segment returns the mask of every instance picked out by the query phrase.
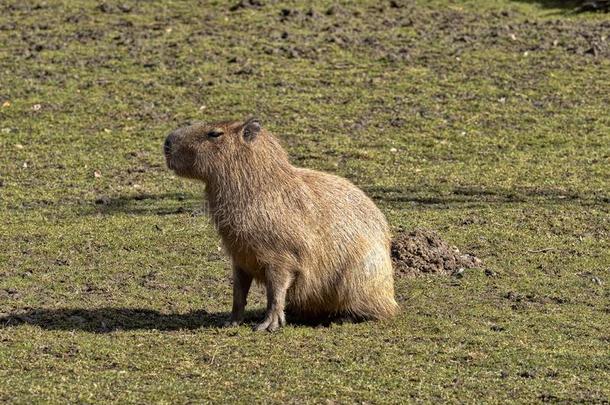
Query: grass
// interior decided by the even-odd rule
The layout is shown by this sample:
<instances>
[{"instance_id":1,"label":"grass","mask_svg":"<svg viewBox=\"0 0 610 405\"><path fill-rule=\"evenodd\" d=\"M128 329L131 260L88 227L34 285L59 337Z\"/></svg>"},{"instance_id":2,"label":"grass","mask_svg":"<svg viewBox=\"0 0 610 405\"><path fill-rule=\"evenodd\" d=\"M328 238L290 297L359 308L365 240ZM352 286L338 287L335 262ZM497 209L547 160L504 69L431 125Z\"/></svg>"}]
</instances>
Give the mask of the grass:
<instances>
[{"instance_id":1,"label":"grass","mask_svg":"<svg viewBox=\"0 0 610 405\"><path fill-rule=\"evenodd\" d=\"M123 7L89 1L8 2L0 10L0 402L172 403L213 402L570 402L605 403L610 396L610 240L610 147L608 14L574 14L555 3L496 0L398 2L398 8L374 1L266 3L232 10L222 1L125 2ZM337 173L352 180L376 200L394 229L433 228L451 243L484 259L487 269L467 270L463 278L396 279L396 295L404 311L392 321L317 327L293 324L274 334L254 334L248 325L231 329L219 328L230 308L230 271L212 226L201 213L201 185L174 177L165 167L160 147L167 132L190 120L240 119L255 114L283 140L295 164ZM263 296L258 288L251 299L250 323L262 315Z\"/></svg>"}]
</instances>

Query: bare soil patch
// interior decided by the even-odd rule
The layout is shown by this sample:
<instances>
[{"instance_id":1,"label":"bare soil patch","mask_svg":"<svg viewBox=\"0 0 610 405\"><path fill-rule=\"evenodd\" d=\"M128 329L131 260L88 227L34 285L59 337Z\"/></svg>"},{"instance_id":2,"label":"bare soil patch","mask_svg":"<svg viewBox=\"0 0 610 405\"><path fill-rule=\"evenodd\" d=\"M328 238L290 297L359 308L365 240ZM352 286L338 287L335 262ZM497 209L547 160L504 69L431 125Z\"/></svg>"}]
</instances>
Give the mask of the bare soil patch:
<instances>
[{"instance_id":1,"label":"bare soil patch","mask_svg":"<svg viewBox=\"0 0 610 405\"><path fill-rule=\"evenodd\" d=\"M400 232L392 239L391 254L396 276L412 277L425 274L452 275L464 269L482 266L482 261L473 255L466 253L461 253L457 247L451 246L446 242L435 232L423 229L419 229L409 232Z\"/></svg>"}]
</instances>

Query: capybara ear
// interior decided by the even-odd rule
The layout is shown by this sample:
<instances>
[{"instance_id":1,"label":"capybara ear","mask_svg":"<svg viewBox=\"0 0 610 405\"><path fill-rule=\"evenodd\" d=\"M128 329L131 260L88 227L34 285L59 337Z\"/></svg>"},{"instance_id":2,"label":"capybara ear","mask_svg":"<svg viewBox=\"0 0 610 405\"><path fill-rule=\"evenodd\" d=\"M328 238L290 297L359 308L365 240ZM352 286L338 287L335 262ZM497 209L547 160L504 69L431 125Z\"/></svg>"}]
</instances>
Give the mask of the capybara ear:
<instances>
[{"instance_id":1,"label":"capybara ear","mask_svg":"<svg viewBox=\"0 0 610 405\"><path fill-rule=\"evenodd\" d=\"M243 136L246 141L252 141L258 134L262 128L260 122L257 118L249 118L244 124L242 128L242 132Z\"/></svg>"}]
</instances>

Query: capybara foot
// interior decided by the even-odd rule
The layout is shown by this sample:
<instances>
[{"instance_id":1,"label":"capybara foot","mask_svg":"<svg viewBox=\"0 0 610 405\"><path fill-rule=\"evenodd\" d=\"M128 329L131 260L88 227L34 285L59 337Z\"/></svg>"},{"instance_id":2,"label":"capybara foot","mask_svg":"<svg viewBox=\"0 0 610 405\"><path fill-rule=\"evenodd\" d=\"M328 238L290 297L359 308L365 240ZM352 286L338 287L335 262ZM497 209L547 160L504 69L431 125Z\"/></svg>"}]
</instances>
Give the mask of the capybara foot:
<instances>
[{"instance_id":1,"label":"capybara foot","mask_svg":"<svg viewBox=\"0 0 610 405\"><path fill-rule=\"evenodd\" d=\"M268 311L264 320L259 324L254 327L254 331L267 331L272 332L277 330L281 327L285 326L286 323L284 311Z\"/></svg>"}]
</instances>

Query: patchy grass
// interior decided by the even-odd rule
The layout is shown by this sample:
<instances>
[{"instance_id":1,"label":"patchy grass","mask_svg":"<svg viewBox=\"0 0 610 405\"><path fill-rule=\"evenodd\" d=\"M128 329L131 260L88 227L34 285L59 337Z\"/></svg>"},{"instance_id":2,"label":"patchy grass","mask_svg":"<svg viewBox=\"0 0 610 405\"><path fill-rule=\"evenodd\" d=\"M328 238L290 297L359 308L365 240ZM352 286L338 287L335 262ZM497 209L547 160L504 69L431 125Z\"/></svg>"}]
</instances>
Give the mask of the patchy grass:
<instances>
[{"instance_id":1,"label":"patchy grass","mask_svg":"<svg viewBox=\"0 0 610 405\"><path fill-rule=\"evenodd\" d=\"M133 402L270 401L275 402L534 401L605 402L610 396L610 205L610 74L607 14L573 14L557 2L496 0L388 2L265 2L232 10L223 1L126 2L121 6L84 0L32 2L7 0L0 8L0 402ZM200 185L173 177L165 168L160 147L165 134L186 121L245 117L255 113L282 139L296 164L342 174L366 190L385 212L394 229L433 228L451 242L483 259L489 270L467 270L463 278L396 279L396 289L403 313L391 322L322 326L291 325L276 334L255 334L247 327L220 329L230 307L229 266L212 226L200 213ZM260 316L262 293L256 290L250 305L250 320Z\"/></svg>"}]
</instances>

